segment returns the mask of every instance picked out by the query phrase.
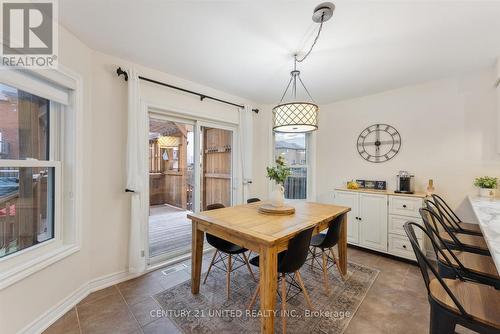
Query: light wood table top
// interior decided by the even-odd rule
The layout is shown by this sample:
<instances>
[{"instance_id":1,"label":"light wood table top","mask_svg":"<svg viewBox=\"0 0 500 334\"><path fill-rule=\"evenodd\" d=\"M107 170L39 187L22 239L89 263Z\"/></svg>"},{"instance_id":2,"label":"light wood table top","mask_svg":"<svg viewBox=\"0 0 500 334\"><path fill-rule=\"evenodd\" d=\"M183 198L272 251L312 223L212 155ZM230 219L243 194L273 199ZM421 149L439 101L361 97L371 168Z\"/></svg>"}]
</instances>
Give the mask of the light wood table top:
<instances>
[{"instance_id":1,"label":"light wood table top","mask_svg":"<svg viewBox=\"0 0 500 334\"><path fill-rule=\"evenodd\" d=\"M295 214L289 215L269 215L258 212L258 207L265 202L255 202L255 203L202 212L195 214L188 214L188 218L192 220L197 221L207 226L212 225L223 228L228 233L240 237L244 237L250 240L270 246L278 244L290 239L297 233L306 229L324 222L329 222L332 218L350 211L350 208L346 207L310 202L296 202L292 203L296 210Z\"/></svg>"}]
</instances>

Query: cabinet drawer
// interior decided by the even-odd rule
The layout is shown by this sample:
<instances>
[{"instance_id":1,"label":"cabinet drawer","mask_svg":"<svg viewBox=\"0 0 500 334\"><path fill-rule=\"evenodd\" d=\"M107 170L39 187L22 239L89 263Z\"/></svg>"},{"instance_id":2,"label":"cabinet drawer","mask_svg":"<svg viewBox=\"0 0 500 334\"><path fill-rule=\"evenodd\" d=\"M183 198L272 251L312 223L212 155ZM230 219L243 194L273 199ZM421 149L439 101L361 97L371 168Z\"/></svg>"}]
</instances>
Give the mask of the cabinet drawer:
<instances>
[{"instance_id":1,"label":"cabinet drawer","mask_svg":"<svg viewBox=\"0 0 500 334\"><path fill-rule=\"evenodd\" d=\"M419 211L418 211L422 206L422 199L420 198L409 197L399 196L389 196L389 214L403 215L407 216L420 218Z\"/></svg>"},{"instance_id":2,"label":"cabinet drawer","mask_svg":"<svg viewBox=\"0 0 500 334\"><path fill-rule=\"evenodd\" d=\"M408 238L405 236L390 234L389 233L388 251L390 254L402 257L409 259L416 260L411 244ZM420 246L422 247L423 243L421 239L419 239Z\"/></svg>"},{"instance_id":3,"label":"cabinet drawer","mask_svg":"<svg viewBox=\"0 0 500 334\"><path fill-rule=\"evenodd\" d=\"M388 225L389 233L397 234L399 235L406 236L406 233L403 227L405 223L409 221L414 222L423 226L423 222L421 219L408 217L407 216L393 215L389 215L389 220ZM423 233L421 229L415 228L415 233L418 239L419 238L423 238Z\"/></svg>"}]
</instances>

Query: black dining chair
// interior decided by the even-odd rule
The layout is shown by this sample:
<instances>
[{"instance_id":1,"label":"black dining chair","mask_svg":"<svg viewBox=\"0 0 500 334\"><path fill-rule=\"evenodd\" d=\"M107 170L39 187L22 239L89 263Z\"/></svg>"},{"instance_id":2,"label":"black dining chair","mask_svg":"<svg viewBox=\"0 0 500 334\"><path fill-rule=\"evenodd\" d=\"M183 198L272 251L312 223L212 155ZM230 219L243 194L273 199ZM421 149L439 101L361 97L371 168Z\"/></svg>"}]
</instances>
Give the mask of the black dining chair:
<instances>
[{"instance_id":1,"label":"black dining chair","mask_svg":"<svg viewBox=\"0 0 500 334\"><path fill-rule=\"evenodd\" d=\"M455 274L457 270L464 277L482 284L490 285L500 290L500 277L491 256L477 254L469 252L450 249L444 241L439 235L438 231L434 229L430 221L430 217L437 219L443 219L431 210L426 208L421 208L421 214L425 228L432 240L432 244L437 261L438 269L441 276L447 278L458 278Z\"/></svg>"},{"instance_id":2,"label":"black dining chair","mask_svg":"<svg viewBox=\"0 0 500 334\"><path fill-rule=\"evenodd\" d=\"M345 279L340 268L340 264L334 252L333 247L337 245L340 237L340 228L342 220L341 215L331 221L326 233L320 233L315 235L311 238L310 249L309 251L311 255L311 270L314 266L315 261L322 268L324 279L325 291L329 294L328 271L332 266L336 265L342 279ZM322 263L320 263L316 256L316 251L318 248L321 252Z\"/></svg>"},{"instance_id":3,"label":"black dining chair","mask_svg":"<svg viewBox=\"0 0 500 334\"><path fill-rule=\"evenodd\" d=\"M437 205L433 202L428 200L424 200L425 207L436 214L430 217L435 230L437 231L442 240L446 243L449 248L457 250L471 252L484 255L490 255L486 242L482 236L454 232L442 218L438 219L434 219L437 217L441 217L437 208Z\"/></svg>"},{"instance_id":4,"label":"black dining chair","mask_svg":"<svg viewBox=\"0 0 500 334\"><path fill-rule=\"evenodd\" d=\"M479 333L491 334L500 332L500 308L498 304L500 297L500 291L494 289L493 287L468 281L457 269L454 275L459 279L451 279L442 277L421 249L414 230L419 228L433 243L434 241L424 227L412 222L404 223L404 229L410 241L426 286L430 308L430 334L454 334L456 325L458 324ZM429 274L432 273L433 279Z\"/></svg>"},{"instance_id":5,"label":"black dining chair","mask_svg":"<svg viewBox=\"0 0 500 334\"><path fill-rule=\"evenodd\" d=\"M248 258L245 253L247 249L208 233L206 235L206 239L209 244L216 249L203 282L205 284L212 267L215 267L225 272L226 272L226 281L227 297L230 298L230 285L231 273L243 266L246 265L254 281L256 281L256 279L249 264ZM214 210L226 207L223 204L217 203L215 204L211 204L207 206L207 210ZM233 265L233 258L235 263L237 262L240 264L236 266ZM222 262L222 266L217 265ZM227 258L227 264L225 263Z\"/></svg>"},{"instance_id":6,"label":"black dining chair","mask_svg":"<svg viewBox=\"0 0 500 334\"><path fill-rule=\"evenodd\" d=\"M441 217L450 228L450 229L456 233L462 233L474 235L483 235L478 224L474 224L468 223L462 221L445 201L440 195L433 194L432 196L433 202L436 206Z\"/></svg>"},{"instance_id":7,"label":"black dining chair","mask_svg":"<svg viewBox=\"0 0 500 334\"><path fill-rule=\"evenodd\" d=\"M247 204L248 204L261 201L259 198L254 198L256 197L248 199L247 200Z\"/></svg>"},{"instance_id":8,"label":"black dining chair","mask_svg":"<svg viewBox=\"0 0 500 334\"><path fill-rule=\"evenodd\" d=\"M281 283L281 293L278 293L281 299L282 319L283 332L285 332L286 324L286 318L285 314L286 308L286 302L297 295L298 293L303 292L306 301L310 310L314 309L306 289L301 275L299 270L306 261L312 234L314 228L310 228L299 233L288 242L288 249L278 254L277 264L278 278L278 283ZM260 283L252 297L248 308L251 309L255 302L260 289ZM259 266L259 255L250 260L250 263L255 266ZM299 291L292 296L287 298L292 286ZM287 292L287 277L289 286Z\"/></svg>"}]
</instances>

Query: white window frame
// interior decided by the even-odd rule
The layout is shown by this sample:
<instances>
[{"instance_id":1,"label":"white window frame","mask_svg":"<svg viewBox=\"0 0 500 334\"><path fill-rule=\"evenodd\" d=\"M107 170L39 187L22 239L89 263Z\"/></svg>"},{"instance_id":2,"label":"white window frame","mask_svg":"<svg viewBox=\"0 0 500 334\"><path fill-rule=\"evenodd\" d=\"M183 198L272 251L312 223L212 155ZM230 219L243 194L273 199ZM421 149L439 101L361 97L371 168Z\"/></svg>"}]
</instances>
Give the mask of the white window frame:
<instances>
[{"instance_id":1,"label":"white window frame","mask_svg":"<svg viewBox=\"0 0 500 334\"><path fill-rule=\"evenodd\" d=\"M58 110L60 105L51 103L51 110L55 108L56 112L50 115L50 145L49 152L50 156L48 161L32 160L0 160L0 166L7 167L54 167L54 238L0 258L0 291L17 282L79 251L81 247L81 222L82 180L81 173L83 169L81 166L83 117L82 112L82 78L77 74L59 65L58 70L32 71L24 70L20 76L17 70L0 70L0 82L24 90L36 81L34 89L42 95L49 96L54 93L54 84L68 91L69 103Z\"/></svg>"},{"instance_id":2,"label":"white window frame","mask_svg":"<svg viewBox=\"0 0 500 334\"><path fill-rule=\"evenodd\" d=\"M314 174L315 170L315 146L316 136L314 132L309 132L311 133L306 133L305 139L306 143L306 165L294 165L293 168L306 168L306 172L307 176L306 181L306 199L286 199L286 201L311 201L315 200ZM274 131L272 134L271 157L271 165L275 165L276 153L275 147L276 143L276 134Z\"/></svg>"}]
</instances>

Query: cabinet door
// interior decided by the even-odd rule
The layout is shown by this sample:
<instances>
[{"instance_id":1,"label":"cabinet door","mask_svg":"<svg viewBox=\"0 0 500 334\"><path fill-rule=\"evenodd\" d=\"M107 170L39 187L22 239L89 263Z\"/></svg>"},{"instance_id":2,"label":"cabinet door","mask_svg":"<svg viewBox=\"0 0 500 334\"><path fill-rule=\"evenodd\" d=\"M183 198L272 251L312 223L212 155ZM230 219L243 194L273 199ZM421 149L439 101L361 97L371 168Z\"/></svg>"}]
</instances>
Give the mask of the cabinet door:
<instances>
[{"instance_id":1,"label":"cabinet door","mask_svg":"<svg viewBox=\"0 0 500 334\"><path fill-rule=\"evenodd\" d=\"M359 235L358 220L354 219L358 216L358 194L353 192L336 191L334 194L334 204L341 206L350 207L351 211L347 215L347 234L348 242L354 244L359 244Z\"/></svg>"},{"instance_id":2,"label":"cabinet door","mask_svg":"<svg viewBox=\"0 0 500 334\"><path fill-rule=\"evenodd\" d=\"M371 194L362 193L364 194L359 194L359 216L361 219L359 222L359 241L360 245L369 248L386 252L387 250L387 196L383 195Z\"/></svg>"}]
</instances>

